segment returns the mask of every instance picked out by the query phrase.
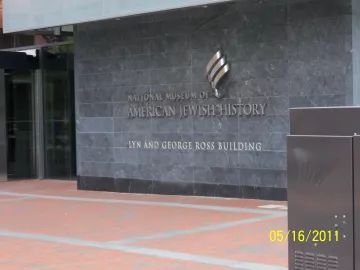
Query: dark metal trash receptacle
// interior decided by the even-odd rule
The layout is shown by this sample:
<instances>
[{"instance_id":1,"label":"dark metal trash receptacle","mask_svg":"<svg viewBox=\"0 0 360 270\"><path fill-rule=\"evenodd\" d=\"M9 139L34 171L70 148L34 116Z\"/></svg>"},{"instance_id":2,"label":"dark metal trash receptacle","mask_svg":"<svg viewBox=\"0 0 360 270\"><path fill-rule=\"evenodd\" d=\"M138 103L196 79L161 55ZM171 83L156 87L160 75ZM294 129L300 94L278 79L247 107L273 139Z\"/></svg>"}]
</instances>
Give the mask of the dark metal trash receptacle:
<instances>
[{"instance_id":1,"label":"dark metal trash receptacle","mask_svg":"<svg viewBox=\"0 0 360 270\"><path fill-rule=\"evenodd\" d=\"M287 139L288 198L288 220L289 270L360 270L360 256L355 256L356 249L360 249L355 228L359 228L360 214L358 214L360 203L360 137L356 134L360 134L360 107L325 107L321 108L302 108L290 109L290 134Z\"/></svg>"}]
</instances>

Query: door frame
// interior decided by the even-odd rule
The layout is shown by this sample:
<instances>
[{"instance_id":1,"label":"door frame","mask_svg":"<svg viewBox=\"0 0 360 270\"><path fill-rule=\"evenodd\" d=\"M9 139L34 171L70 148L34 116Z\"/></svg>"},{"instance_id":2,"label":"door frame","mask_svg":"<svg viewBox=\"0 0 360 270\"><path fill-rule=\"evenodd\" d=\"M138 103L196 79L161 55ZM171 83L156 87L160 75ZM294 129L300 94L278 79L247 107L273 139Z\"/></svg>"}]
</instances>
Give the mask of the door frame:
<instances>
[{"instance_id":1,"label":"door frame","mask_svg":"<svg viewBox=\"0 0 360 270\"><path fill-rule=\"evenodd\" d=\"M7 162L7 132L6 99L6 93L5 74L6 70L33 70L35 71L39 69L39 57L30 56L22 52L0 51L0 182L4 182L8 181Z\"/></svg>"}]
</instances>

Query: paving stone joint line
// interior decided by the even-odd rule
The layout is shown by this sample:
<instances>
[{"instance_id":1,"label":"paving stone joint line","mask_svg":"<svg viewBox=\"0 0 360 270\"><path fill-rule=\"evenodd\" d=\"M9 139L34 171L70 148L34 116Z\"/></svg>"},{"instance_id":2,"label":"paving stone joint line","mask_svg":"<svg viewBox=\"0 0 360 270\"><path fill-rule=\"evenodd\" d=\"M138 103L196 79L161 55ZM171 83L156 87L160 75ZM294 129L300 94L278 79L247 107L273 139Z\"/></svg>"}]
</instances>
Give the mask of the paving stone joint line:
<instances>
[{"instance_id":1,"label":"paving stone joint line","mask_svg":"<svg viewBox=\"0 0 360 270\"><path fill-rule=\"evenodd\" d=\"M97 202L110 203L116 203L138 205L158 206L171 207L188 208L192 209L207 210L227 212L237 212L261 214L275 215L280 213L284 213L284 211L278 210L265 210L261 209L229 207L217 206L204 205L186 204L180 203L158 202L141 201L129 200L105 199L93 198L75 197L57 196L34 194L23 193L5 192L0 192L0 195L15 196L25 197L30 198L37 198L58 200L73 201Z\"/></svg>"},{"instance_id":2,"label":"paving stone joint line","mask_svg":"<svg viewBox=\"0 0 360 270\"><path fill-rule=\"evenodd\" d=\"M224 229L254 223L281 217L287 216L283 214L279 214L277 215L265 216L254 218L235 221L206 226L191 229L175 231L150 235L124 239L113 241L105 242L111 244L127 244L146 240L163 239L170 238L178 236L191 234L204 232L207 231L212 231Z\"/></svg>"}]
</instances>

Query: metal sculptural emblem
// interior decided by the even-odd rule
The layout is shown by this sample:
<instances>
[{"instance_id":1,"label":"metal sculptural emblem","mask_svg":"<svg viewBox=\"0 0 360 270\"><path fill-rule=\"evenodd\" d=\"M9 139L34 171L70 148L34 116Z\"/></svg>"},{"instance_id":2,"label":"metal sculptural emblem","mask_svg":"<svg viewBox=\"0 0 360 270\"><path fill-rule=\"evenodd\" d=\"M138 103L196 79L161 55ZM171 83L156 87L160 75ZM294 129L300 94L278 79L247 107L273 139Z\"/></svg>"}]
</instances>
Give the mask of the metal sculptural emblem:
<instances>
[{"instance_id":1,"label":"metal sculptural emblem","mask_svg":"<svg viewBox=\"0 0 360 270\"><path fill-rule=\"evenodd\" d=\"M215 92L215 97L219 98L223 97L224 94L220 94L219 90L217 88L218 85L221 80L230 69L230 67L222 50L220 49L211 59L208 64L206 68L206 72L207 78L211 85L211 86Z\"/></svg>"}]
</instances>

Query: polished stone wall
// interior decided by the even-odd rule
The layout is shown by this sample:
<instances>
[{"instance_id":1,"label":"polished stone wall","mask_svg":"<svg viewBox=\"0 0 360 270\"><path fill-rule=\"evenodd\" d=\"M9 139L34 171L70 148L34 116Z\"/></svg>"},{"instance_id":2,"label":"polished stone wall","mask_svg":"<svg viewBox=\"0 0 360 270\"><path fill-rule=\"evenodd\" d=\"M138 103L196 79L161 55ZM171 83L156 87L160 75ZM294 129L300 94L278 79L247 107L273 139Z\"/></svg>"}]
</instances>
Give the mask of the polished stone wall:
<instances>
[{"instance_id":1,"label":"polished stone wall","mask_svg":"<svg viewBox=\"0 0 360 270\"><path fill-rule=\"evenodd\" d=\"M83 24L76 27L75 36L76 112L79 189L150 193L195 195L273 199L286 200L286 137L289 131L289 108L307 106L340 106L353 104L352 29L351 0L315 0L311 1L273 1L269 4L252 1L231 3L182 10L117 20ZM267 103L267 112L265 116L249 117L209 117L128 119L128 94L212 91L204 75L206 64L221 45L231 64L230 74L223 80L222 89L226 89L227 95L223 101L219 101L212 95L209 100L193 101L182 101L181 105L200 103L238 102ZM253 152L241 151L138 149L128 148L130 141L195 141L212 142L253 141L262 143L262 151ZM161 105L172 105L175 101L163 101Z\"/></svg>"}]
</instances>

